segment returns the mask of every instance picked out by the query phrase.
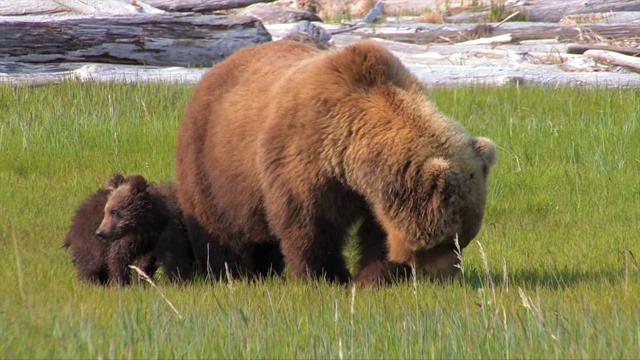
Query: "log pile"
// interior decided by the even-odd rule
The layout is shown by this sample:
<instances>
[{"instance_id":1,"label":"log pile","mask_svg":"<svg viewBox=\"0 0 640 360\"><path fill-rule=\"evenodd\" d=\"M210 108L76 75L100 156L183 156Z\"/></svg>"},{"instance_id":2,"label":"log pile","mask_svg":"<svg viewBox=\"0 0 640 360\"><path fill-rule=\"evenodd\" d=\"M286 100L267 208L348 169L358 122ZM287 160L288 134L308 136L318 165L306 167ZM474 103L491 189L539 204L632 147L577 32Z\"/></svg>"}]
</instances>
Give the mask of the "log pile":
<instances>
[{"instance_id":1,"label":"log pile","mask_svg":"<svg viewBox=\"0 0 640 360\"><path fill-rule=\"evenodd\" d=\"M95 2L80 0L0 0L0 82L19 84L38 84L63 81L70 78L86 81L171 81L196 82L211 64L220 61L239 48L282 38L293 29L305 28L292 23L283 24L272 21L319 20L315 15L281 5L294 1L252 0L106 0ZM521 2L510 0L505 3L505 14L525 14L529 19L543 22L494 22L466 23L486 18L488 10L477 8L445 13L446 24L420 23L420 16L381 16L375 24L353 21L340 24L318 23L333 35L333 47L342 47L360 39L375 39L394 52L426 85L447 85L473 83L496 85L528 83L558 85L640 86L640 3L634 0L616 1L574 1L532 0ZM402 6L439 6L443 2L408 0L382 0L385 14L393 14ZM319 8L327 1L317 0Z\"/></svg>"}]
</instances>

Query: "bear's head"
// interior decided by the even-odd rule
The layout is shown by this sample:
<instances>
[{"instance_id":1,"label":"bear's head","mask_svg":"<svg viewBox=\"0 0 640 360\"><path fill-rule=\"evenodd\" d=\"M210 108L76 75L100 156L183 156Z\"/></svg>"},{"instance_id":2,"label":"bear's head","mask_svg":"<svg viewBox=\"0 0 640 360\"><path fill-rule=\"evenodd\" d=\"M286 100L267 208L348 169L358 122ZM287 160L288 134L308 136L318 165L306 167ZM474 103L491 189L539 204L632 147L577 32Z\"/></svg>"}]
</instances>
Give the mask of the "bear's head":
<instances>
[{"instance_id":1,"label":"bear's head","mask_svg":"<svg viewBox=\"0 0 640 360\"><path fill-rule=\"evenodd\" d=\"M402 263L410 263L436 277L455 274L460 260L456 253L456 239L460 250L467 246L480 230L485 208L488 176L491 166L495 164L497 156L496 146L490 139L479 137L460 136L451 140L442 155L433 157L421 163L408 162L404 167L394 188L393 201L386 211L378 211L378 218L387 232L388 240L389 260Z\"/></svg>"},{"instance_id":2,"label":"bear's head","mask_svg":"<svg viewBox=\"0 0 640 360\"><path fill-rule=\"evenodd\" d=\"M107 182L107 188L109 192L108 198L104 210L104 217L99 227L96 231L97 236L106 241L114 241L123 237L139 228L141 222L147 221L146 218L150 204L147 190L148 184L145 178L139 175L132 175L125 177L117 172Z\"/></svg>"}]
</instances>

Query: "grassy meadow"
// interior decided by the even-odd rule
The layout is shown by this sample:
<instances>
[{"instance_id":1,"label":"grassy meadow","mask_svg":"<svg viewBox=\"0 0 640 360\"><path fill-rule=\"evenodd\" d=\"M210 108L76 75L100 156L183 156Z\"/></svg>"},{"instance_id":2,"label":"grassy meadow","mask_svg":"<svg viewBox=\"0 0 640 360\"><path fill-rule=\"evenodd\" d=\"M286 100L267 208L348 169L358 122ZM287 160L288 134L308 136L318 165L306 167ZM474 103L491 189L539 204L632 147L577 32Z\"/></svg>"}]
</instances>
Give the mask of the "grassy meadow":
<instances>
[{"instance_id":1,"label":"grassy meadow","mask_svg":"<svg viewBox=\"0 0 640 360\"><path fill-rule=\"evenodd\" d=\"M170 285L159 279L160 290L175 307L175 313L156 289L147 284L125 288L98 286L77 281L69 253L60 248L77 205L115 172L140 173L155 181L172 180L176 129L194 85L177 84L135 85L68 83L37 87L0 86L0 246L3 261L0 270L0 358L596 358L637 358L640 353L640 192L640 91L622 90L515 87L436 89L427 91L441 110L460 121L471 133L492 138L499 147L499 161L491 174L485 223L478 237L464 252L464 276L458 281L436 284L421 278L383 288L352 288L311 281L278 278L257 282L237 281L212 285L199 280L183 285Z\"/></svg>"}]
</instances>

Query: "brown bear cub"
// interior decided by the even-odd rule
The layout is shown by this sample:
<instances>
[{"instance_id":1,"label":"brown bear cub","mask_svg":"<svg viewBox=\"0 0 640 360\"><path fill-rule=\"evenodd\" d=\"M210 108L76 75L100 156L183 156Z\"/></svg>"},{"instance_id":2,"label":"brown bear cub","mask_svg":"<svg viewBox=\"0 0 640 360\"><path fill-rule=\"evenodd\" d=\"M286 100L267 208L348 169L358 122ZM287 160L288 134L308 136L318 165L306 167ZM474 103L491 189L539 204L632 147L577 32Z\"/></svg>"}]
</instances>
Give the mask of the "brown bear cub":
<instances>
[{"instance_id":1,"label":"brown bear cub","mask_svg":"<svg viewBox=\"0 0 640 360\"><path fill-rule=\"evenodd\" d=\"M192 273L193 256L176 198L174 185L170 184L153 185L148 183L144 177L137 175L123 176L116 173L108 182L108 189L98 191L83 203L77 212L64 245L71 248L75 264L80 278L105 284L110 279L121 285L128 285L131 281L131 273L128 265L136 265L152 277L157 269L157 262L162 264L165 275L171 281L188 279Z\"/></svg>"},{"instance_id":2,"label":"brown bear cub","mask_svg":"<svg viewBox=\"0 0 640 360\"><path fill-rule=\"evenodd\" d=\"M363 284L386 282L396 264L413 265L436 277L455 273L458 262L454 242L457 238L462 249L477 235L483 219L489 171L496 160L496 147L489 139L471 136L460 124L440 113L424 94L421 84L390 52L374 42L361 41L339 50L322 51L312 46L285 40L244 48L212 68L200 81L186 110L178 134L176 165L178 196L199 263L216 266L224 262L242 266L265 257L258 247L279 244L287 267L294 275L322 277L342 283L352 280L342 252L349 229L359 223L358 237L360 254L357 282Z\"/></svg>"}]
</instances>

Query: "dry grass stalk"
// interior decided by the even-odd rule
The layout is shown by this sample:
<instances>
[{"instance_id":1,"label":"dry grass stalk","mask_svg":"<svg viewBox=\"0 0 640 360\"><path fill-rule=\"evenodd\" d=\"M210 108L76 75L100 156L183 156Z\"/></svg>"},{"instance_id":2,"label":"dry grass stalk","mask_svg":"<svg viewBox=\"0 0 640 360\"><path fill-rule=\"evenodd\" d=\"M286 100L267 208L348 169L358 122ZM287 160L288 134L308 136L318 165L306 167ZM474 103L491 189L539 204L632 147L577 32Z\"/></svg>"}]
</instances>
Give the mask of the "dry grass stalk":
<instances>
[{"instance_id":1,"label":"dry grass stalk","mask_svg":"<svg viewBox=\"0 0 640 360\"><path fill-rule=\"evenodd\" d=\"M180 319L183 319L182 315L181 315L171 301L166 297L162 291L157 285L154 280L149 277L143 270L134 265L129 265L129 268L133 269L147 282L156 289L161 296L164 300L167 303Z\"/></svg>"},{"instance_id":2,"label":"dry grass stalk","mask_svg":"<svg viewBox=\"0 0 640 360\"><path fill-rule=\"evenodd\" d=\"M224 263L225 269L225 273L227 278L228 286L230 290L233 290L233 278L231 272L231 271L227 262Z\"/></svg>"}]
</instances>

